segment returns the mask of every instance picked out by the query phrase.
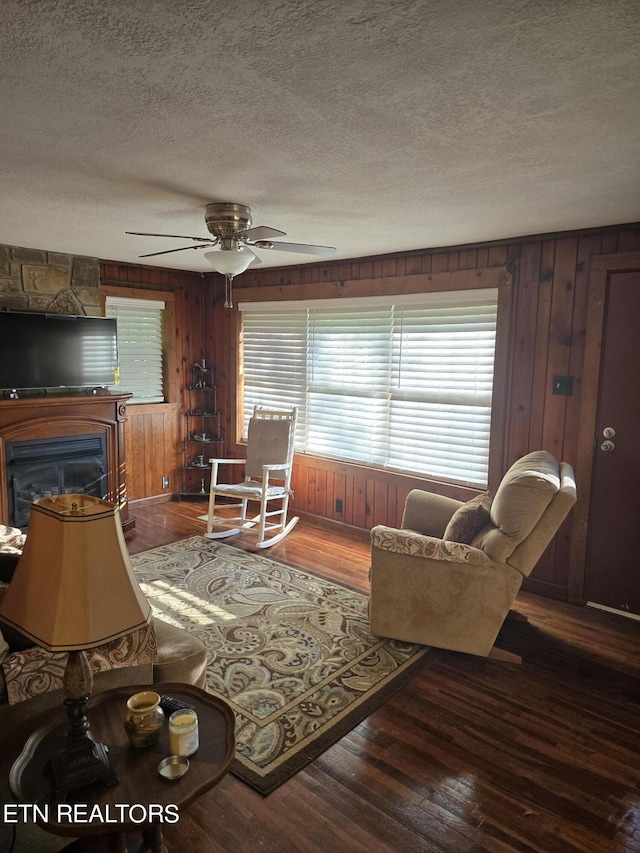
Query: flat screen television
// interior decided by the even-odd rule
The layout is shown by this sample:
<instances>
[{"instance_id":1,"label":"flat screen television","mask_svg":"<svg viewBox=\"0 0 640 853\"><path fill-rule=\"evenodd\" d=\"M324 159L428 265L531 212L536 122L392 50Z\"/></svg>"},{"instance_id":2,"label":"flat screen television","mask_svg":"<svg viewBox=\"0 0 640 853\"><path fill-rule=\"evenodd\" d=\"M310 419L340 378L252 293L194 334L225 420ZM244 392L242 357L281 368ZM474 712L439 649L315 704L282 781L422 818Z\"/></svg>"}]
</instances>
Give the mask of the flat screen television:
<instances>
[{"instance_id":1,"label":"flat screen television","mask_svg":"<svg viewBox=\"0 0 640 853\"><path fill-rule=\"evenodd\" d=\"M116 318L90 317L43 313L0 311L0 389L8 390L61 388L104 387L115 383L118 365Z\"/></svg>"}]
</instances>

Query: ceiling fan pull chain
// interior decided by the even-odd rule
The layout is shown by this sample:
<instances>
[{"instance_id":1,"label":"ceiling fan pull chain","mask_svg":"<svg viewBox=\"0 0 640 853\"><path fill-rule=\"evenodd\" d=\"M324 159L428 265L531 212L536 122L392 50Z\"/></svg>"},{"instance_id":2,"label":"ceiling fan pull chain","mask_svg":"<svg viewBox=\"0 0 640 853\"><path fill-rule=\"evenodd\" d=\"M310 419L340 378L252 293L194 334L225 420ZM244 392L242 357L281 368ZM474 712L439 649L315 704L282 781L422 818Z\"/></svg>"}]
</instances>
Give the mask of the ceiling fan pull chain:
<instances>
[{"instance_id":1,"label":"ceiling fan pull chain","mask_svg":"<svg viewBox=\"0 0 640 853\"><path fill-rule=\"evenodd\" d=\"M232 285L233 275L225 275L225 299L224 308L233 308L232 297Z\"/></svg>"}]
</instances>

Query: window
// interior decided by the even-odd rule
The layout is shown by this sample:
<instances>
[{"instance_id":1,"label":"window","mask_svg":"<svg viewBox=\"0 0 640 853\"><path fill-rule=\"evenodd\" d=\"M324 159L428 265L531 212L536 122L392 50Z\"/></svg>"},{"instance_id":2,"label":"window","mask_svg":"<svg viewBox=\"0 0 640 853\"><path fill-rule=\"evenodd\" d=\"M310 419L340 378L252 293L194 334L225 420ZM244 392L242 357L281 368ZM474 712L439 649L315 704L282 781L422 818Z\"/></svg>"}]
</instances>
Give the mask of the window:
<instances>
[{"instance_id":1,"label":"window","mask_svg":"<svg viewBox=\"0 0 640 853\"><path fill-rule=\"evenodd\" d=\"M299 408L296 450L316 455L482 486L487 482L498 289L485 289L399 296L275 303L242 303L245 424L255 404Z\"/></svg>"},{"instance_id":2,"label":"window","mask_svg":"<svg viewBox=\"0 0 640 853\"><path fill-rule=\"evenodd\" d=\"M161 402L165 400L164 387L163 338L165 303L159 300L131 298L107 295L105 309L106 316L117 318L118 353L120 381L117 387L118 392L133 393L130 404L136 404Z\"/></svg>"}]
</instances>

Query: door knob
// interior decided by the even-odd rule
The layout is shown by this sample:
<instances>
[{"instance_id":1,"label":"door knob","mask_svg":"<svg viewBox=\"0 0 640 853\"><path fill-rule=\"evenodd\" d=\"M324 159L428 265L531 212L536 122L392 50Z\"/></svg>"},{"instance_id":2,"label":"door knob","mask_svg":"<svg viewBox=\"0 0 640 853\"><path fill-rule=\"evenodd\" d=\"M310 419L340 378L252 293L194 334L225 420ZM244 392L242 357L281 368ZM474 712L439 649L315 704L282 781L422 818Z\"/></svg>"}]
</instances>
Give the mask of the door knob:
<instances>
[{"instance_id":1,"label":"door knob","mask_svg":"<svg viewBox=\"0 0 640 853\"><path fill-rule=\"evenodd\" d=\"M615 445L613 441L609 440L605 440L600 446L601 450L605 452L611 452L615 449Z\"/></svg>"}]
</instances>

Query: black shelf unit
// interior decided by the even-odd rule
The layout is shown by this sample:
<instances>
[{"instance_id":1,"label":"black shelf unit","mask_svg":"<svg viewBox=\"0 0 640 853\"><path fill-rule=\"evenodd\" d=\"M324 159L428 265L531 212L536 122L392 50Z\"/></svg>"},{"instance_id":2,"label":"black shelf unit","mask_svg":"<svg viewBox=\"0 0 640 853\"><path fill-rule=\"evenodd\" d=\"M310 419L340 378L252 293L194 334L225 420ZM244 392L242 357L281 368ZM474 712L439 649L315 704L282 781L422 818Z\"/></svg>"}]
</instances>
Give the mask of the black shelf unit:
<instances>
[{"instance_id":1,"label":"black shelf unit","mask_svg":"<svg viewBox=\"0 0 640 853\"><path fill-rule=\"evenodd\" d=\"M220 428L220 415L217 409L217 396L214 378L214 369L195 364L192 369L191 383L188 389L189 399L189 408L185 414L186 432L183 441L183 462L181 466L181 486L178 497L208 497L211 474L210 458L220 455L222 443Z\"/></svg>"}]
</instances>

